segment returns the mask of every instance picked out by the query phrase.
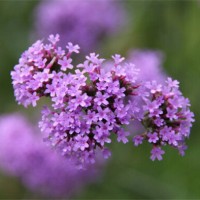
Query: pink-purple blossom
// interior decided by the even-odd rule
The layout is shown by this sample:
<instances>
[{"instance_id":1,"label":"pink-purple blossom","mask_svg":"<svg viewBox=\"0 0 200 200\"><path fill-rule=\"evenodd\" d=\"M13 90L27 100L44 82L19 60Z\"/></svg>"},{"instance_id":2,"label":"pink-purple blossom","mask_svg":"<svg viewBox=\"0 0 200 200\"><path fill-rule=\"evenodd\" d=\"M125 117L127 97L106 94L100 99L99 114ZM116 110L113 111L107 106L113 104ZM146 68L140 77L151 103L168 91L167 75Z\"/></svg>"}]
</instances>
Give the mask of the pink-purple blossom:
<instances>
[{"instance_id":1,"label":"pink-purple blossom","mask_svg":"<svg viewBox=\"0 0 200 200\"><path fill-rule=\"evenodd\" d=\"M162 158L161 154L165 152L161 150L161 146L167 145L167 144L178 150L182 156L184 154L185 146L185 139L189 138L190 133L190 129L194 120L194 114L189 110L190 105L189 100L183 96L179 89L179 82L170 78L167 78L166 83L162 85L158 84L156 81L148 82L145 84L146 90L146 96L142 98L144 102L143 109L143 114L142 123L147 132L139 137L147 139L149 143L153 143L153 147L151 159L153 160L156 159L161 160ZM175 104L172 103L176 100Z\"/></svg>"},{"instance_id":2,"label":"pink-purple blossom","mask_svg":"<svg viewBox=\"0 0 200 200\"><path fill-rule=\"evenodd\" d=\"M140 135L136 135L133 139L134 145L137 146L141 144L142 144L144 137Z\"/></svg>"},{"instance_id":3,"label":"pink-purple blossom","mask_svg":"<svg viewBox=\"0 0 200 200\"><path fill-rule=\"evenodd\" d=\"M20 178L26 187L35 193L39 193L44 196L55 198L70 197L76 192L77 192L88 183L95 180L98 175L98 171L97 166L88 166L88 170L79 170L76 165L73 159L69 160L63 157L59 154L54 151L50 150L42 141L41 136L37 134L38 130L33 127L27 120L27 119L20 114L10 114L8 115L4 115L0 117L0 168L5 172L10 175ZM99 161L99 164L103 163Z\"/></svg>"},{"instance_id":4,"label":"pink-purple blossom","mask_svg":"<svg viewBox=\"0 0 200 200\"><path fill-rule=\"evenodd\" d=\"M149 49L133 49L128 52L128 61L133 63L140 70L138 74L138 80L139 80L144 83L147 81L152 81L154 80L162 84L164 83L167 75L165 74L163 63L164 65L164 54L160 51L153 50ZM144 129L141 123L141 122L136 119L135 119L133 123L130 124L128 129L131 130L135 130L131 132L135 135L136 134L144 131ZM136 106L140 109L143 104L141 100L141 95L138 99L134 99L134 105L132 106L136 107ZM141 113L138 108L138 112L134 114L136 114L138 118L141 118ZM145 92L141 86L139 93L143 95ZM163 123L159 120L156 120L157 124Z\"/></svg>"},{"instance_id":5,"label":"pink-purple blossom","mask_svg":"<svg viewBox=\"0 0 200 200\"><path fill-rule=\"evenodd\" d=\"M161 160L164 153L160 146L168 145L178 149L183 156L185 147L185 139L189 137L191 125L194 120L194 115L190 110L190 103L188 99L183 96L179 89L179 82L168 78L164 84L156 80L146 81L147 79L138 78L140 72L133 63L126 62L126 59L117 54L112 56L113 60L108 62L98 54L90 53L83 62L75 65L72 56L73 53L79 53L79 46L68 43L65 50L58 46L59 35L50 35L49 38L50 43L46 44L40 40L35 43L26 51L22 55L19 62L11 73L16 99L18 102L26 107L30 105L36 106L39 99L43 97L49 98L51 103L42 109L42 115L39 126L44 135L45 139L51 146L59 151L65 157L75 159L78 164L83 165L94 163L97 152L101 152L106 158L110 155L107 145L112 142L112 135L116 135L117 141L127 143L128 137L134 130L134 125L131 130L126 128L136 121L142 125L144 131L140 134L135 136L133 140L136 147L146 140L153 146L152 155L152 160L156 159ZM43 61L42 67L38 64L38 60Z\"/></svg>"},{"instance_id":6,"label":"pink-purple blossom","mask_svg":"<svg viewBox=\"0 0 200 200\"><path fill-rule=\"evenodd\" d=\"M160 51L156 50L144 49L136 49L134 50L130 50L128 56L129 62L131 62L135 64L140 71L140 72L138 75L138 79L146 81L151 81L155 80L160 83L164 83L164 81L166 77L166 72L165 72L163 67L164 59L164 54Z\"/></svg>"},{"instance_id":7,"label":"pink-purple blossom","mask_svg":"<svg viewBox=\"0 0 200 200\"><path fill-rule=\"evenodd\" d=\"M45 44L41 41L37 41L26 51L22 55L24 61L15 66L13 71L11 72L16 98L18 102L26 107L31 103L34 107L41 97L47 97L51 99L52 104L49 108L45 108L42 112L42 118L38 125L51 145L55 148L59 149L64 156L69 157L77 157L78 162L88 163L86 154L96 154L97 149L103 151L107 143L111 143L111 134L117 135L117 140L127 144L128 141L127 137L129 134L124 130L123 125L129 125L132 114L129 111L131 106L128 99L137 95L137 90L139 86L137 82L137 77L138 71L135 67L128 63L120 64L125 59L119 56L113 56L114 60L109 71L104 70L103 62L105 59L100 58L98 54L91 53L83 63L74 66L71 54L72 52L77 53L78 45L67 45L67 51L63 49L61 55L57 53L57 43L60 37L50 35L49 39L50 43ZM37 63L37 56L42 60L47 60L42 69ZM25 67L32 67L28 74L18 76ZM32 82L38 82L37 87L32 87ZM70 59L70 64L66 61ZM31 57L31 62L28 61ZM40 74L39 79L37 74Z\"/></svg>"},{"instance_id":8,"label":"pink-purple blossom","mask_svg":"<svg viewBox=\"0 0 200 200\"><path fill-rule=\"evenodd\" d=\"M99 45L101 40L105 38L113 35L121 30L127 20L126 15L125 9L122 2L113 0L96 0L92 1L88 0L50 0L46 1L44 0L39 3L35 11L35 35L41 37L46 37L52 33L54 34L59 33L63 39L62 47L69 41L77 43L82 47L82 51L88 52L95 48ZM71 46L72 42L68 44L70 51L77 53L76 50L74 52L74 46ZM50 38L50 42L56 43L58 39Z\"/></svg>"},{"instance_id":9,"label":"pink-purple blossom","mask_svg":"<svg viewBox=\"0 0 200 200\"><path fill-rule=\"evenodd\" d=\"M160 160L162 160L162 155L165 153L164 150L163 150L159 147L154 146L152 150L151 151L151 157L150 157L153 162L155 159Z\"/></svg>"}]
</instances>

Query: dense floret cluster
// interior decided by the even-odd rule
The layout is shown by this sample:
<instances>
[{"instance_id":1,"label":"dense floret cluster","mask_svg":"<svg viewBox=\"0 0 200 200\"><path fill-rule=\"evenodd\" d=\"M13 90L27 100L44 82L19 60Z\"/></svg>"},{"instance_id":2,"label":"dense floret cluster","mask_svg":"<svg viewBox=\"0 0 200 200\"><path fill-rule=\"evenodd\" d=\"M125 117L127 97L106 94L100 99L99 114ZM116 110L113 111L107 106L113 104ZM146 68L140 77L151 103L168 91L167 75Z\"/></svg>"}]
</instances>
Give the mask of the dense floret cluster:
<instances>
[{"instance_id":1,"label":"dense floret cluster","mask_svg":"<svg viewBox=\"0 0 200 200\"><path fill-rule=\"evenodd\" d=\"M59 33L62 38L63 42L62 44L66 44L69 40L74 43L78 43L82 47L82 51L87 52L99 46L101 39L111 36L120 31L120 30L124 25L126 20L126 14L125 10L123 6L123 2L112 0L59 0L50 0L46 1L41 1L38 5L35 11L35 22L36 32L39 37L46 37L52 33L54 34Z\"/></svg>"},{"instance_id":2,"label":"dense floret cluster","mask_svg":"<svg viewBox=\"0 0 200 200\"><path fill-rule=\"evenodd\" d=\"M186 148L185 142L185 138L188 138L190 133L190 129L192 125L194 115L189 109L190 104L188 99L183 97L179 89L179 82L170 78L168 78L165 85L158 84L156 81L147 82L145 86L146 88L146 96L142 99L144 99L143 111L144 113L143 117L141 121L146 130L145 134L138 135L134 138L134 142L137 147L144 139L153 145L151 160L155 160L156 158L161 161L164 152L161 148L161 146L169 145L179 150L180 155L184 155L184 151Z\"/></svg>"},{"instance_id":3,"label":"dense floret cluster","mask_svg":"<svg viewBox=\"0 0 200 200\"><path fill-rule=\"evenodd\" d=\"M19 114L12 114L6 115L0 117L0 168L5 172L10 175L15 176L20 178L26 187L34 192L38 192L45 196L57 198L68 196L70 196L85 185L90 182L96 179L98 174L96 170L90 166L88 170L78 170L75 164L72 160L68 160L62 157L61 155L51 151L42 141L41 136L34 134L38 131L34 129L32 125L27 122L26 118Z\"/></svg>"},{"instance_id":4,"label":"dense floret cluster","mask_svg":"<svg viewBox=\"0 0 200 200\"><path fill-rule=\"evenodd\" d=\"M164 84L167 77L166 72L165 74L163 65L164 59L164 54L160 51L144 49L133 49L129 51L127 58L128 61L135 64L140 71L138 75L138 80L142 82L142 86L145 82L150 81L156 81L160 83ZM138 116L137 116L133 122L128 125L128 130L131 131L132 135L136 135L137 134L145 131L144 127L141 123L141 121L137 120L139 118L140 120L142 116ZM138 98L134 98L133 100L135 104L134 107L137 105L140 109L142 108L143 104L142 96L145 92L143 87L140 87L140 91L137 92L140 93L140 94ZM142 113L143 112L138 112L137 115L142 115Z\"/></svg>"},{"instance_id":5,"label":"dense floret cluster","mask_svg":"<svg viewBox=\"0 0 200 200\"><path fill-rule=\"evenodd\" d=\"M75 74L68 74L68 78L67 81L61 81L64 85L62 91L62 96L58 96L59 100L54 101L52 110L47 108L43 110L43 116L40 125L41 128L44 132L49 133L48 137L53 145L61 147L64 154L77 156L86 161L87 162L93 162L94 152L97 146L104 152L105 143L111 143L111 134L115 134L117 136L117 140L125 143L128 141L127 136L130 134L124 130L123 125L129 124L132 116L129 114L130 104L125 99L136 94L138 86L135 82L134 78L130 79L129 77L136 77L137 69L127 64L123 69L118 61L122 58L118 56L113 57L115 61L112 69L109 73L104 71L101 66L103 60L98 58L98 55L90 54L85 62L78 66L81 70L75 70ZM128 68L132 68L132 73L128 72Z\"/></svg>"},{"instance_id":6,"label":"dense floret cluster","mask_svg":"<svg viewBox=\"0 0 200 200\"><path fill-rule=\"evenodd\" d=\"M39 40L31 46L28 50L24 52L19 60L19 64L15 66L14 70L11 74L15 91L15 95L18 102L26 107L31 104L35 107L37 102L42 96L51 96L55 102L61 98L62 89L61 84L64 81L63 85L67 80L67 76L65 76L63 72L74 67L71 65L72 60L70 56L72 52L78 53L79 46L77 45L73 46L70 42L67 47L68 51L68 54L60 47L55 46L59 40L59 35L57 34L56 36L50 35L49 38L50 43L45 45Z\"/></svg>"},{"instance_id":7,"label":"dense floret cluster","mask_svg":"<svg viewBox=\"0 0 200 200\"><path fill-rule=\"evenodd\" d=\"M17 101L25 106L31 104L35 107L38 100L43 96L50 97L52 101L52 108L43 108L42 115L42 119L39 125L42 131L49 135L45 138L54 146L57 146L67 156L75 156L82 162L94 162L94 150L99 146L106 158L109 153L104 147L104 143L111 143L111 133L117 135L117 140L125 143L128 141L127 136L130 134L124 130L123 125L129 124L132 116L129 111L130 105L127 97L136 95L137 89L139 86L136 82L138 71L132 64L119 64L125 59L117 55L113 56L114 61L109 72L105 71L102 66L104 59L99 58L95 53L91 53L82 64L78 64L76 68L72 65L71 52L79 53L79 45L73 46L70 42L67 47L68 53L55 45L59 40L59 36L49 36L50 44L44 45L40 40L34 44L24 53L19 61L19 64L15 66L15 70L11 73L15 90L15 94Z\"/></svg>"},{"instance_id":8,"label":"dense floret cluster","mask_svg":"<svg viewBox=\"0 0 200 200\"><path fill-rule=\"evenodd\" d=\"M111 57L115 60L104 63L105 59L99 58L99 55L94 53L89 54L84 62L74 66L71 53L79 53L79 46L68 42L67 51L57 46L59 39L59 35L50 35L49 38L50 43L45 45L42 41L38 41L22 54L18 64L11 73L17 102L25 106L31 105L36 106L38 100L42 97L47 97L51 99L52 105L44 107L42 114L42 118L39 124L41 130L46 134L45 139L67 157L75 157L80 164L94 163L95 159L95 155L98 148L102 153L106 159L110 154L109 150L105 147L107 143L111 143L112 134L116 136L118 142L127 143L130 132L125 128L135 120L140 121L144 127L146 131L144 135L139 135L134 138L135 145L141 144L144 138L155 145L152 151L152 161L156 158L160 160L161 156L164 152L159 145L168 144L183 150L182 140L189 136L189 132L193 118L193 114L189 110L189 101L183 97L178 88L177 81L167 80L167 86L162 86L155 81L149 82L138 78L139 70L131 63L125 63L124 58L117 54ZM167 127L169 137L162 133Z\"/></svg>"}]
</instances>

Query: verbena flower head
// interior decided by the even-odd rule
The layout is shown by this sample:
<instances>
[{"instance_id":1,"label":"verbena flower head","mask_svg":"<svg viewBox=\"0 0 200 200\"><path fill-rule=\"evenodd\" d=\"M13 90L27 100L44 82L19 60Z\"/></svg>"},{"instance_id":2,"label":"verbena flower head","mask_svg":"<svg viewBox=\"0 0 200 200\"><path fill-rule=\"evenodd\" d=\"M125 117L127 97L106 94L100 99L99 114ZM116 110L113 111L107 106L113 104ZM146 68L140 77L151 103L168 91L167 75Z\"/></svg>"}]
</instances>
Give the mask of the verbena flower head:
<instances>
[{"instance_id":1,"label":"verbena flower head","mask_svg":"<svg viewBox=\"0 0 200 200\"><path fill-rule=\"evenodd\" d=\"M112 35L121 29L125 22L125 11L121 2L113 0L91 0L49 0L47 1L42 1L38 6L35 12L36 24L36 31L40 37L46 37L52 33L54 34L59 33L63 40L64 44L70 41L79 44L85 52L87 52L99 45L100 40L106 36Z\"/></svg>"},{"instance_id":2,"label":"verbena flower head","mask_svg":"<svg viewBox=\"0 0 200 200\"><path fill-rule=\"evenodd\" d=\"M36 131L31 124L29 124L25 118L19 114L13 114L11 115L1 116L0 121L0 165L1 169L11 175L19 177L22 181L26 187L35 192L38 192L46 196L59 198L61 197L70 196L76 192L82 187L91 181L94 181L97 176L97 171L90 167L88 170L78 170L74 162L69 160L65 159L55 152L53 152L47 147L42 142L41 138L34 134Z\"/></svg>"},{"instance_id":3,"label":"verbena flower head","mask_svg":"<svg viewBox=\"0 0 200 200\"><path fill-rule=\"evenodd\" d=\"M80 166L90 163L94 163L97 151L101 151L105 158L109 158L110 152L106 145L112 142L112 135L115 135L117 141L127 143L130 132L126 128L134 120L140 121L144 126L146 130L145 134L139 136L134 139L136 145L141 144L144 139L148 140L154 147L152 159L161 159L163 151L160 147L165 144L178 148L183 154L184 146L183 148L184 139L189 136L189 132L193 118L193 114L189 109L190 104L188 100L184 98L178 88L177 81L173 81L169 78L164 86L155 81L149 82L142 80L137 81L139 70L131 63L126 63L124 58L117 54L112 57L113 61L104 63L105 59L100 58L98 54L90 53L83 62L75 66L72 57L72 53L79 53L79 46L68 43L65 50L58 46L59 35L49 35L49 43L45 44L41 41L37 41L26 51L22 55L19 62L11 73L16 98L19 104L26 106L31 105L36 106L38 100L42 97L48 97L51 101L51 106L45 106L42 112L42 117L39 126L41 130L45 135L45 141L59 151L64 156L75 159ZM165 130L164 128L169 128L170 136L166 140L161 132ZM171 135L173 131L173 138Z\"/></svg>"},{"instance_id":4,"label":"verbena flower head","mask_svg":"<svg viewBox=\"0 0 200 200\"><path fill-rule=\"evenodd\" d=\"M161 148L162 146L169 145L179 150L180 155L184 155L184 151L186 148L185 139L189 137L190 133L190 129L194 120L194 114L189 110L190 104L188 99L183 97L179 89L179 82L170 78L169 77L166 81L165 85L161 85L155 81L148 82L145 84L146 92L146 96L142 99L144 100L143 109L143 117L141 121L146 131L143 134L135 136L134 141L135 145L137 146L142 143L143 140L147 140L151 144L154 146L151 152L151 159L154 160L156 159L161 160L164 152Z\"/></svg>"},{"instance_id":5,"label":"verbena flower head","mask_svg":"<svg viewBox=\"0 0 200 200\"><path fill-rule=\"evenodd\" d=\"M56 87L60 84L59 82L60 78L64 78L63 72L68 69L72 69L73 65L71 64L72 60L70 56L73 52L78 53L79 51L79 46L77 45L73 46L70 42L66 47L68 50L67 52L60 47L57 46L57 43L60 41L58 33L57 35L50 35L48 39L50 43L45 44L40 40L34 43L28 50L24 52L19 60L19 63L14 67L14 71L11 74L13 80L13 84L15 91L15 96L18 102L26 107L31 104L35 107L37 102L42 96L48 96L49 93L53 98L57 92L55 87ZM67 78L67 76L64 77Z\"/></svg>"},{"instance_id":6,"label":"verbena flower head","mask_svg":"<svg viewBox=\"0 0 200 200\"><path fill-rule=\"evenodd\" d=\"M50 43L45 45L42 41L38 41L22 54L18 64L11 73L17 101L25 106L31 105L36 106L37 102L41 97L45 96L50 98L53 106L44 108L42 112L42 119L39 124L41 130L47 134L46 139L52 145L61 150L63 155L77 157L80 162L86 163L94 162L95 149L99 148L103 154L106 150L105 143L111 143L111 134L116 135L118 141L127 142L128 133L124 130L123 126L129 124L135 109L131 107L132 115L130 111L130 106L129 98L138 94L136 89L140 86L136 83L138 71L133 64L120 64L123 59L118 55L113 56L113 62L109 71L105 71L103 65L104 59L100 58L98 54L92 53L86 57L86 60L75 67L72 62L71 53L78 53L79 46L69 43L67 47L68 52L55 45L59 39L59 35L49 37Z\"/></svg>"}]
</instances>

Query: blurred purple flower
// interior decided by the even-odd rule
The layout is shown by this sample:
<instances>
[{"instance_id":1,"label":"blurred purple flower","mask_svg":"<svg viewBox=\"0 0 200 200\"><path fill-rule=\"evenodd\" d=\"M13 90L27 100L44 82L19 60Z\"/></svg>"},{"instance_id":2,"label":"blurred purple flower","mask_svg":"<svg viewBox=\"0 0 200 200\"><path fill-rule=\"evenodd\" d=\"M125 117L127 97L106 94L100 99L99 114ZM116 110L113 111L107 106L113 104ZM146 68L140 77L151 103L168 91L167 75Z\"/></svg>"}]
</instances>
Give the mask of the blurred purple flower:
<instances>
[{"instance_id":1,"label":"blurred purple flower","mask_svg":"<svg viewBox=\"0 0 200 200\"><path fill-rule=\"evenodd\" d=\"M162 160L162 154L166 153L159 147L155 147L157 146L153 147L153 149L151 151L151 157L150 157L153 162L155 159Z\"/></svg>"},{"instance_id":2,"label":"blurred purple flower","mask_svg":"<svg viewBox=\"0 0 200 200\"><path fill-rule=\"evenodd\" d=\"M27 121L24 117L19 114L13 114L11 115L1 116L0 119L0 168L4 171L11 175L16 176L20 178L27 188L46 196L59 198L61 197L68 196L68 197L79 191L79 189L96 178L97 172L95 169L90 167L86 170L78 170L73 160L69 160L65 159L61 156L51 150L43 144L41 138L35 134L35 129Z\"/></svg>"},{"instance_id":3,"label":"blurred purple flower","mask_svg":"<svg viewBox=\"0 0 200 200\"><path fill-rule=\"evenodd\" d=\"M155 80L160 83L164 83L166 76L163 66L164 56L162 52L161 51L149 50L136 49L136 50L130 50L128 56L129 62L135 63L136 67L140 69L140 72L138 76L138 79L144 81L151 81Z\"/></svg>"},{"instance_id":4,"label":"blurred purple flower","mask_svg":"<svg viewBox=\"0 0 200 200\"><path fill-rule=\"evenodd\" d=\"M59 33L63 39L63 43L60 45L65 44L69 41L77 43L81 46L82 50L86 52L90 51L98 45L103 37L111 35L120 30L125 23L125 11L121 2L113 0L49 0L47 1L43 0L38 6L35 12L36 24L35 26L38 37L46 37L52 33L54 34Z\"/></svg>"}]
</instances>

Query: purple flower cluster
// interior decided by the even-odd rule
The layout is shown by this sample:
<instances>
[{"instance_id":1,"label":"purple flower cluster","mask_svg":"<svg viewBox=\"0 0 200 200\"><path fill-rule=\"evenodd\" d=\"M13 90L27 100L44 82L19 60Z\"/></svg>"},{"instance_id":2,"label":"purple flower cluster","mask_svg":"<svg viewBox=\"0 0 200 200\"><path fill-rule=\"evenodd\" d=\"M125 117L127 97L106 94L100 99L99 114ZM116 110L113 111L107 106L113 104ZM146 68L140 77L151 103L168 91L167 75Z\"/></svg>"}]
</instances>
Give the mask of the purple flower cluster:
<instances>
[{"instance_id":1,"label":"purple flower cluster","mask_svg":"<svg viewBox=\"0 0 200 200\"><path fill-rule=\"evenodd\" d=\"M105 146L107 143L111 143L111 136L112 134L116 135L118 142L128 143L127 137L129 133L125 131L124 126L129 124L132 117L131 112L129 112L130 104L128 101L129 96L135 96L138 86L136 83L137 69L128 64L121 66L120 63L122 58L118 55L113 56L114 62L111 71L107 72L103 69L102 64L104 59L98 58L100 56L93 53L86 57L86 61L83 63L78 65L74 72L63 75L57 80L52 79L51 87L59 91L54 95L48 93L52 100L52 108L45 107L42 112L42 119L39 124L41 130L47 134L46 139L54 146L60 149L63 154L70 157L72 156L77 158L80 163L93 163L97 148L101 150L104 156L107 157L109 152ZM132 67L132 71L128 69Z\"/></svg>"},{"instance_id":2,"label":"purple flower cluster","mask_svg":"<svg viewBox=\"0 0 200 200\"><path fill-rule=\"evenodd\" d=\"M137 49L135 50L130 50L128 54L128 61L134 63L140 71L138 75L138 79L142 82L151 81L155 80L160 83L164 84L166 77L166 75L163 68L163 63L164 57L163 52L159 51ZM137 120L137 118L128 126L128 130L132 131L134 135L135 134L140 133L143 131L145 131L143 126L140 121ZM141 96L140 97L136 99L138 100L134 99L135 105L137 102L137 106L140 107L144 104L143 103ZM138 114L141 115L140 111ZM140 92L143 93L143 91Z\"/></svg>"},{"instance_id":3,"label":"purple flower cluster","mask_svg":"<svg viewBox=\"0 0 200 200\"><path fill-rule=\"evenodd\" d=\"M36 106L38 100L42 97L48 97L51 101L51 106L46 106L42 111L42 118L39 124L40 129L45 135L45 140L67 157L76 158L77 162L82 165L95 162L95 154L100 150L106 159L110 154L106 144L111 142L112 135L115 135L118 142L127 143L130 133L126 128L135 120L139 120L145 128L145 134L135 136L134 141L136 146L140 144L146 139L155 146L152 152L152 160L162 158L163 151L160 146L166 144L176 147L182 151L184 148L184 139L189 136L189 132L193 118L193 114L189 109L189 101L183 97L178 87L177 81L167 80L167 86L162 86L155 81L149 82L137 80L139 71L133 63L124 63L124 58L117 54L111 57L115 60L104 63L105 59L99 58L99 55L94 53L89 54L84 62L74 66L72 60L71 53L79 53L79 46L68 42L67 51L57 46L59 39L59 35L49 35L50 43L45 44L41 41L37 41L26 51L22 55L19 62L11 73L17 102L25 106L31 105ZM165 130L168 135L164 134Z\"/></svg>"},{"instance_id":4,"label":"purple flower cluster","mask_svg":"<svg viewBox=\"0 0 200 200\"><path fill-rule=\"evenodd\" d=\"M179 150L180 155L184 155L184 151L186 148L185 142L185 138L188 138L190 134L190 129L192 125L194 115L189 109L190 104L188 99L183 97L179 89L179 82L170 78L168 78L165 85L161 85L155 81L148 82L145 84L146 92L143 98L144 102L143 109L143 117L141 121L146 130L144 134L139 135L135 136L133 140L135 145L136 146L140 145L145 139L154 146L151 152L151 159L154 160L156 159L161 160L164 152L161 148L161 146L169 145Z\"/></svg>"},{"instance_id":5,"label":"purple flower cluster","mask_svg":"<svg viewBox=\"0 0 200 200\"><path fill-rule=\"evenodd\" d=\"M16 65L13 72L11 74L15 91L15 96L18 102L26 107L30 104L32 104L32 106L36 106L37 102L42 96L46 96L50 95L55 102L59 102L59 98L62 98L62 88L66 85L61 86L60 78L68 82L67 78L69 78L62 73L68 69L72 69L73 65L71 64L72 60L70 56L72 52L78 53L79 46L77 45L73 46L72 43L68 43L67 50L68 48L68 54L60 47L55 46L59 40L59 36L58 34L54 36L50 34L49 39L50 43L45 45L39 40L31 46L28 50L24 52L19 60L19 64ZM60 84L60 90L58 89Z\"/></svg>"},{"instance_id":6,"label":"purple flower cluster","mask_svg":"<svg viewBox=\"0 0 200 200\"><path fill-rule=\"evenodd\" d=\"M129 97L136 95L136 91L139 86L136 82L138 71L132 64L119 65L124 59L117 55L113 56L114 61L111 68L107 73L102 66L104 60L94 53L90 54L83 63L78 64L76 68L72 65L72 59L70 56L72 52L78 53L79 46L69 43L67 47L68 53L56 45L59 39L58 35L54 36L52 35L49 37L50 43L46 45L39 41L32 45L21 57L18 64L11 73L17 101L25 106L31 104L35 106L38 100L43 96L50 97L52 104L51 108L45 107L42 112L42 119L39 124L41 130L47 134L46 140L61 150L63 155L77 157L81 163L89 163L94 162L95 149L99 147L107 158L108 152L105 147L105 143L111 143L111 133L117 136L117 140L125 143L128 141L127 137L129 134L124 130L123 125L129 125L132 115L129 111L130 108Z\"/></svg>"},{"instance_id":7,"label":"purple flower cluster","mask_svg":"<svg viewBox=\"0 0 200 200\"><path fill-rule=\"evenodd\" d=\"M35 12L36 24L36 30L37 34L41 37L46 37L52 33L54 34L59 33L62 38L63 38L64 44L69 41L80 44L84 51L87 52L91 49L95 48L99 43L100 40L106 36L111 35L120 30L120 29L125 23L125 11L121 2L113 0L91 0L50 0L46 1L42 1L38 6Z\"/></svg>"},{"instance_id":8,"label":"purple flower cluster","mask_svg":"<svg viewBox=\"0 0 200 200\"><path fill-rule=\"evenodd\" d=\"M46 196L60 198L60 197L69 196L76 192L89 182L95 179L96 175L96 170L90 167L88 170L78 170L72 160L70 161L65 159L55 152L53 152L42 143L41 138L35 135L35 129L27 121L24 117L19 114L14 114L10 115L2 116L0 118L0 168L4 171L11 175L19 177L27 188Z\"/></svg>"}]
</instances>

